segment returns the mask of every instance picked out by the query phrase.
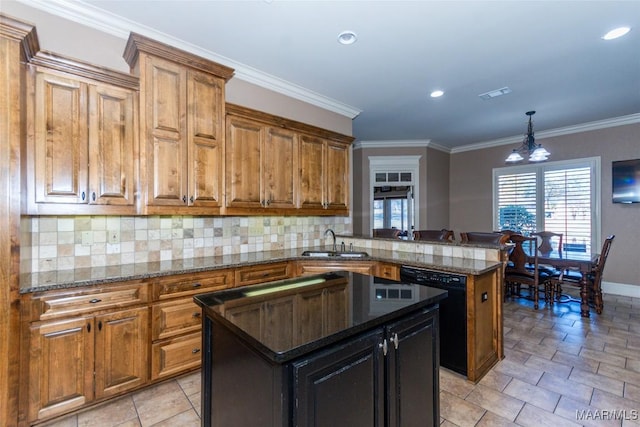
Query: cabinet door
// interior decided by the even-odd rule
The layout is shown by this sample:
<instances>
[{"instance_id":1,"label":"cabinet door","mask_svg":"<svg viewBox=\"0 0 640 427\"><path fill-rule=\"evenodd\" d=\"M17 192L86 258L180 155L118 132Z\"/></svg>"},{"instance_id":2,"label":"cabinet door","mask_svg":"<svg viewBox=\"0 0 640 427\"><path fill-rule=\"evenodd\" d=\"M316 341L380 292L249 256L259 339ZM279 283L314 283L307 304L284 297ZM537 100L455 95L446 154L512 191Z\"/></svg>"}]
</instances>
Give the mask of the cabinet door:
<instances>
[{"instance_id":1,"label":"cabinet door","mask_svg":"<svg viewBox=\"0 0 640 427\"><path fill-rule=\"evenodd\" d=\"M95 321L96 325L96 342L95 377L96 397L100 398L110 396L144 384L148 378L148 308L144 307L97 316Z\"/></svg>"},{"instance_id":2,"label":"cabinet door","mask_svg":"<svg viewBox=\"0 0 640 427\"><path fill-rule=\"evenodd\" d=\"M439 407L437 403L439 398L439 385L438 322L437 309L428 312L415 315L388 326L387 338L389 343L389 350L387 359L388 367L388 398L389 418L388 427L417 427L436 426L440 424Z\"/></svg>"},{"instance_id":3,"label":"cabinet door","mask_svg":"<svg viewBox=\"0 0 640 427\"><path fill-rule=\"evenodd\" d=\"M284 129L269 127L266 132L266 138L263 153L263 170L264 206L272 208L296 208L296 202L295 197L297 193L298 171L298 147L297 137L294 132Z\"/></svg>"},{"instance_id":4,"label":"cabinet door","mask_svg":"<svg viewBox=\"0 0 640 427\"><path fill-rule=\"evenodd\" d=\"M188 205L218 208L222 207L223 178L224 116L224 80L201 72L189 71L187 77L187 110L188 170L189 176L188 188L189 194Z\"/></svg>"},{"instance_id":5,"label":"cabinet door","mask_svg":"<svg viewBox=\"0 0 640 427\"><path fill-rule=\"evenodd\" d=\"M88 204L88 154L87 85L78 81L38 71L35 78L34 156L35 160L34 171L35 203L63 203Z\"/></svg>"},{"instance_id":6,"label":"cabinet door","mask_svg":"<svg viewBox=\"0 0 640 427\"><path fill-rule=\"evenodd\" d=\"M327 162L326 201L326 208L336 211L347 211L349 204L349 150L347 145L345 145L328 142L326 156Z\"/></svg>"},{"instance_id":7,"label":"cabinet door","mask_svg":"<svg viewBox=\"0 0 640 427\"><path fill-rule=\"evenodd\" d=\"M264 137L264 127L252 121L231 116L227 116L226 164L226 206L242 208L262 208L261 169L261 153Z\"/></svg>"},{"instance_id":8,"label":"cabinet door","mask_svg":"<svg viewBox=\"0 0 640 427\"><path fill-rule=\"evenodd\" d=\"M364 426L383 427L384 423L384 403L385 389L383 355L379 345L383 339L383 332L379 329L341 345L336 346L293 364L293 392L298 404L293 407L292 425L300 427L321 427L328 426L343 427Z\"/></svg>"},{"instance_id":9,"label":"cabinet door","mask_svg":"<svg viewBox=\"0 0 640 427\"><path fill-rule=\"evenodd\" d=\"M89 87L89 137L90 189L89 204L134 206L134 137L134 92L110 86L101 85Z\"/></svg>"},{"instance_id":10,"label":"cabinet door","mask_svg":"<svg viewBox=\"0 0 640 427\"><path fill-rule=\"evenodd\" d=\"M140 80L144 106L141 110L141 115L145 121L145 140L141 142L145 147L141 163L142 174L146 176L147 204L154 205L184 206L187 199L185 132L186 102L186 69L172 62L153 57L145 57L146 65L145 75Z\"/></svg>"},{"instance_id":11,"label":"cabinet door","mask_svg":"<svg viewBox=\"0 0 640 427\"><path fill-rule=\"evenodd\" d=\"M325 180L326 163L324 147L326 142L322 139L301 134L299 147L300 153L300 163L299 161L300 174L299 207L303 209L323 209L325 198L324 192L325 186Z\"/></svg>"},{"instance_id":12,"label":"cabinet door","mask_svg":"<svg viewBox=\"0 0 640 427\"><path fill-rule=\"evenodd\" d=\"M74 319L45 322L31 329L31 343L29 365L29 412L28 417L30 421L47 418L67 412L80 407L94 399L93 379L94 353L94 326L92 318L80 317Z\"/></svg>"}]
</instances>

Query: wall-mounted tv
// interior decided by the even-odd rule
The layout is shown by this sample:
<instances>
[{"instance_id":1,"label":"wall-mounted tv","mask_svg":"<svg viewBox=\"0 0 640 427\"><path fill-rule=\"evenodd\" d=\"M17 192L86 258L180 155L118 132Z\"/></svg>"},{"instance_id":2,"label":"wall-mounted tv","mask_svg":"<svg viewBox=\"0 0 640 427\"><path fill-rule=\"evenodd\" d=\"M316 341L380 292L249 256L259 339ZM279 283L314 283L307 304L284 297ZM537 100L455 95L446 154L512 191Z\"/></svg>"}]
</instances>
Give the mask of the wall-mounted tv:
<instances>
[{"instance_id":1,"label":"wall-mounted tv","mask_svg":"<svg viewBox=\"0 0 640 427\"><path fill-rule=\"evenodd\" d=\"M612 162L612 199L613 203L640 203L640 159L617 161Z\"/></svg>"}]
</instances>

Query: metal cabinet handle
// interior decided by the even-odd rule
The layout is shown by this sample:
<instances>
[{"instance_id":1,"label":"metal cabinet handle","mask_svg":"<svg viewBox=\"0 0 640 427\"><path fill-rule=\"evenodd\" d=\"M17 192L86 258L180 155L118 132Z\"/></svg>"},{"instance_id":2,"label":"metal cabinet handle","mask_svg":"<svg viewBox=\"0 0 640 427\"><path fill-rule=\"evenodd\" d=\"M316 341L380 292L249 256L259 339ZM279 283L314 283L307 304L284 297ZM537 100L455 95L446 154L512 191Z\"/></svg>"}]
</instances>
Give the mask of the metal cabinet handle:
<instances>
[{"instance_id":1,"label":"metal cabinet handle","mask_svg":"<svg viewBox=\"0 0 640 427\"><path fill-rule=\"evenodd\" d=\"M383 355L386 356L388 351L388 346L386 338L385 338L382 343L379 344L379 348L382 348L383 352Z\"/></svg>"},{"instance_id":2,"label":"metal cabinet handle","mask_svg":"<svg viewBox=\"0 0 640 427\"><path fill-rule=\"evenodd\" d=\"M92 201L96 202L94 201L96 201L96 193L94 192L92 192Z\"/></svg>"},{"instance_id":3,"label":"metal cabinet handle","mask_svg":"<svg viewBox=\"0 0 640 427\"><path fill-rule=\"evenodd\" d=\"M394 345L395 349L398 349L399 343L398 334L396 333L394 333L394 335L391 341L395 344Z\"/></svg>"},{"instance_id":4,"label":"metal cabinet handle","mask_svg":"<svg viewBox=\"0 0 640 427\"><path fill-rule=\"evenodd\" d=\"M196 354L200 352L200 349L199 348L195 348L193 349L192 350L192 354Z\"/></svg>"},{"instance_id":5,"label":"metal cabinet handle","mask_svg":"<svg viewBox=\"0 0 640 427\"><path fill-rule=\"evenodd\" d=\"M194 200L194 196L191 196L189 200L191 201L189 202L193 204L195 199Z\"/></svg>"},{"instance_id":6,"label":"metal cabinet handle","mask_svg":"<svg viewBox=\"0 0 640 427\"><path fill-rule=\"evenodd\" d=\"M192 317L197 318L198 318L202 315L201 314L200 312L194 312L192 315Z\"/></svg>"},{"instance_id":7,"label":"metal cabinet handle","mask_svg":"<svg viewBox=\"0 0 640 427\"><path fill-rule=\"evenodd\" d=\"M92 304L93 304L101 302L103 300L96 298L92 299L88 302Z\"/></svg>"},{"instance_id":8,"label":"metal cabinet handle","mask_svg":"<svg viewBox=\"0 0 640 427\"><path fill-rule=\"evenodd\" d=\"M187 203L187 199L186 195L183 195L182 199L183 203L187 204L185 203Z\"/></svg>"},{"instance_id":9,"label":"metal cabinet handle","mask_svg":"<svg viewBox=\"0 0 640 427\"><path fill-rule=\"evenodd\" d=\"M201 283L194 283L193 286L194 288L198 288L202 286Z\"/></svg>"},{"instance_id":10,"label":"metal cabinet handle","mask_svg":"<svg viewBox=\"0 0 640 427\"><path fill-rule=\"evenodd\" d=\"M84 190L81 194L81 197L83 201L84 201L86 197L85 194Z\"/></svg>"}]
</instances>

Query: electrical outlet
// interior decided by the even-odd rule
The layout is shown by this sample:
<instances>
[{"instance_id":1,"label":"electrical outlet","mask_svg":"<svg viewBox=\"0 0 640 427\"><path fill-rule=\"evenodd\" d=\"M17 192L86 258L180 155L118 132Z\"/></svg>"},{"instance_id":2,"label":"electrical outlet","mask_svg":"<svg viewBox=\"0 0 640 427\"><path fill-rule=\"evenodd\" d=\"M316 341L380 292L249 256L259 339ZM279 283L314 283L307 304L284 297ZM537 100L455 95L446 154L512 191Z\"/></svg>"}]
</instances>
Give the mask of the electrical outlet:
<instances>
[{"instance_id":1,"label":"electrical outlet","mask_svg":"<svg viewBox=\"0 0 640 427\"><path fill-rule=\"evenodd\" d=\"M107 232L108 234L108 243L114 244L119 243L120 243L120 234L119 230L111 230Z\"/></svg>"}]
</instances>

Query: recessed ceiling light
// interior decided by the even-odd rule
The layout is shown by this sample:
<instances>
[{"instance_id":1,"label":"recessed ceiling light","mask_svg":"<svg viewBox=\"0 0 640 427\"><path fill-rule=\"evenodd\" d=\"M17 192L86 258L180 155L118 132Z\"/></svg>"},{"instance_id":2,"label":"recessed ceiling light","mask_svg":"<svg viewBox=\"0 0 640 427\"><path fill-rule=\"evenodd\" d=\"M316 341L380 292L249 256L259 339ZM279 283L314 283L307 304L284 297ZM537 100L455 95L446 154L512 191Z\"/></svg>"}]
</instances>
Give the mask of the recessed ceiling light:
<instances>
[{"instance_id":1,"label":"recessed ceiling light","mask_svg":"<svg viewBox=\"0 0 640 427\"><path fill-rule=\"evenodd\" d=\"M630 27L620 27L612 30L605 34L602 38L602 39L607 40L612 40L623 36L627 34L631 29Z\"/></svg>"},{"instance_id":2,"label":"recessed ceiling light","mask_svg":"<svg viewBox=\"0 0 640 427\"><path fill-rule=\"evenodd\" d=\"M349 45L355 43L357 40L357 36L355 32L347 30L342 32L338 35L338 42L344 45Z\"/></svg>"},{"instance_id":3,"label":"recessed ceiling light","mask_svg":"<svg viewBox=\"0 0 640 427\"><path fill-rule=\"evenodd\" d=\"M441 97L444 93L444 91L440 90L435 90L429 95L433 98L436 98Z\"/></svg>"}]
</instances>

